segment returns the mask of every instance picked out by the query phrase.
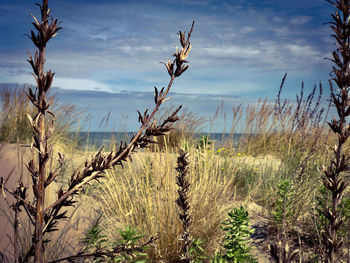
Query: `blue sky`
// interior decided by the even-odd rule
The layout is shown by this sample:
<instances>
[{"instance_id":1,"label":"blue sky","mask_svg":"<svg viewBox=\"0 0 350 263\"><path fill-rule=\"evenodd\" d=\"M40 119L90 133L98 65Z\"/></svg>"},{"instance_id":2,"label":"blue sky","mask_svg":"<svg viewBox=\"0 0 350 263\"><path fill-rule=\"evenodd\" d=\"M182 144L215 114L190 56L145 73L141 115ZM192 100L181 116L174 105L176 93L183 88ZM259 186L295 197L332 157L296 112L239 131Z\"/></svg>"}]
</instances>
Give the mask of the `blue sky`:
<instances>
[{"instance_id":1,"label":"blue sky","mask_svg":"<svg viewBox=\"0 0 350 263\"><path fill-rule=\"evenodd\" d=\"M158 63L170 58L178 44L177 30L189 30L192 20L196 20L195 29L191 38L192 50L189 56L190 68L174 83L172 91L180 94L172 103L185 102L189 111L214 115L216 107L223 99L229 112L235 102L253 103L260 97L274 99L284 73L288 75L283 96L292 100L300 89L301 81L305 81L305 88L311 90L314 84L321 82L327 90L331 63L325 59L335 47L330 30L324 23L330 20L330 13L334 11L330 4L322 0L255 0L216 1L204 0L155 1L81 0L48 0L53 15L62 21L63 30L48 45L46 67L56 72L53 86L60 88L61 100L82 107L97 104L97 90L105 99L116 98L115 102L105 103L89 109L95 119L91 124L91 129L95 130L100 118L110 110L116 119L126 114L134 119L136 109L142 110L149 102L129 100L120 93L140 94L152 92L154 86L161 87L167 85L169 78L164 66ZM34 83L27 60L26 50L34 52L33 44L23 35L32 29L30 13L39 16L38 8L34 5L35 1L23 0L0 0L0 83ZM137 126L131 124L126 128L133 131ZM209 104L202 97L209 98L213 102Z\"/></svg>"}]
</instances>

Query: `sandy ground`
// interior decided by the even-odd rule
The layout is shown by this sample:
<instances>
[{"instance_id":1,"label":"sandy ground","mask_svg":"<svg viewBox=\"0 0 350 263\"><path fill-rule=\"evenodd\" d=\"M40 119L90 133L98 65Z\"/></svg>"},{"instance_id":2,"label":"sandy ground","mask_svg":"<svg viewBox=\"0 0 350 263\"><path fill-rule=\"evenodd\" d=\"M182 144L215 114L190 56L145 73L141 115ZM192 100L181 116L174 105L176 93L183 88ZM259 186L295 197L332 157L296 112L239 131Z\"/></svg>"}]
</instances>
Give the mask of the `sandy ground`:
<instances>
[{"instance_id":1,"label":"sandy ground","mask_svg":"<svg viewBox=\"0 0 350 263\"><path fill-rule=\"evenodd\" d=\"M54 258L65 254L70 255L83 235L86 228L96 216L92 208L82 207L69 209L70 218L59 225L59 229L64 231L58 231L49 237L52 241L48 250L51 250L49 258ZM9 189L15 189L18 184L18 180L21 175L25 184L30 185L31 181L29 174L25 165L28 161L31 155L30 148L12 144L0 145L0 177L7 179L6 186ZM0 200L0 263L5 262L13 262L13 223L13 213L9 206L14 203L14 199L10 194L6 193L6 199L1 193ZM55 192L60 188L54 182L48 192L53 194L45 196L50 203L55 200L56 196ZM21 215L21 232L28 233L28 220L24 211ZM22 247L27 247L30 239L30 235L26 234L20 238ZM33 195L31 190L28 190L30 200Z\"/></svg>"},{"instance_id":2,"label":"sandy ground","mask_svg":"<svg viewBox=\"0 0 350 263\"><path fill-rule=\"evenodd\" d=\"M25 182L28 182L28 174L25 168L23 165L18 165L28 160L30 151L26 148L21 147L18 145L0 145L0 177L2 177L6 180L7 178L6 187L10 189L15 189L18 182L19 175L22 174ZM12 224L13 218L11 209L8 206L14 203L14 199L6 192L6 200L2 195L0 198L0 205L1 209L0 214L0 232L2 233L0 236L0 250L2 254L7 255L12 254L12 245L11 240L13 240L13 229Z\"/></svg>"}]
</instances>

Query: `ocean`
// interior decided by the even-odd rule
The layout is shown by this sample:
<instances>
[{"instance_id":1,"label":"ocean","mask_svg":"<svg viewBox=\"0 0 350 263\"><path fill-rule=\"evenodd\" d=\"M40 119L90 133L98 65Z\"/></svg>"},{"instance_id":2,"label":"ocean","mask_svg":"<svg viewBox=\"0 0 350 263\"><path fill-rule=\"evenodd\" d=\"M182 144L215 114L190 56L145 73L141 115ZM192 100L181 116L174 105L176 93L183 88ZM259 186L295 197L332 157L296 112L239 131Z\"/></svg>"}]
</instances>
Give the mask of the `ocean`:
<instances>
[{"instance_id":1,"label":"ocean","mask_svg":"<svg viewBox=\"0 0 350 263\"><path fill-rule=\"evenodd\" d=\"M78 136L78 143L80 148L89 147L99 148L104 145L105 147L109 146L112 140L118 143L123 142L129 142L133 135L133 132L80 132ZM220 146L221 143L227 139L233 139L234 142L237 142L241 137L246 135L239 133L234 134L224 133L195 133L193 136L199 140L202 136L208 136L211 141L215 141L215 145ZM72 137L76 136L76 134L72 132L70 135Z\"/></svg>"}]
</instances>

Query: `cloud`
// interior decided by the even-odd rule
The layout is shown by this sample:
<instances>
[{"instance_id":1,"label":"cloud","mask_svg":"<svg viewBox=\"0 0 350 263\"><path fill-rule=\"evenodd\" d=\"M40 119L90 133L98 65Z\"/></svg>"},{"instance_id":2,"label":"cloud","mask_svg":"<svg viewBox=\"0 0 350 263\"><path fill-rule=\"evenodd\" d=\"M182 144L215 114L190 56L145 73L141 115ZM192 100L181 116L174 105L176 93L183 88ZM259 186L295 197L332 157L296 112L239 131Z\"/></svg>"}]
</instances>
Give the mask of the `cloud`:
<instances>
[{"instance_id":1,"label":"cloud","mask_svg":"<svg viewBox=\"0 0 350 263\"><path fill-rule=\"evenodd\" d=\"M258 55L260 54L260 50L258 50L253 47L242 46L236 45L227 46L223 45L225 46L212 47L202 48L203 52L209 54L214 57L219 58L225 57L228 58L242 58L247 59L254 58Z\"/></svg>"},{"instance_id":2,"label":"cloud","mask_svg":"<svg viewBox=\"0 0 350 263\"><path fill-rule=\"evenodd\" d=\"M163 66L158 63L172 57L175 47L179 44L176 32L189 29L192 20L196 20L192 41L193 48L189 56L190 68L175 84L177 91L193 93L215 93L218 89L223 94L241 93L250 94L259 90L263 92L274 89L276 86L269 86L272 81L280 78L281 72L295 72L302 79L322 79L328 71L327 66L323 59L331 43L323 37L327 33L321 25L312 24L322 19L316 7L320 5L316 3L305 6L296 13L296 9L302 5L302 1L298 1L296 8L284 1L235 1L231 2L209 1L196 1L176 3L169 1L150 1L142 4L138 1L103 1L77 0L77 4L66 8L68 1L64 0L52 3L53 12L63 23L63 29L57 37L48 43L46 68L55 71L55 85L64 88L111 91L116 92L123 90L139 91L148 90L155 86L165 86L168 78ZM30 68L27 63L24 46L33 49L28 40L22 37L23 29L16 28L11 34L21 34L23 42L13 41L17 38L11 38L7 44L9 48L0 53L0 82L34 82L29 74ZM7 0L8 19L17 19L19 15L16 10L15 4ZM5 42L0 42L0 50L4 50L3 46ZM27 1L19 0L23 4L28 5ZM21 7L21 12L28 12Z\"/></svg>"},{"instance_id":3,"label":"cloud","mask_svg":"<svg viewBox=\"0 0 350 263\"><path fill-rule=\"evenodd\" d=\"M62 87L64 89L71 89L84 91L95 90L107 92L113 92L112 88L108 85L104 84L104 83L89 79L81 79L69 78L65 78L55 77L52 86Z\"/></svg>"},{"instance_id":4,"label":"cloud","mask_svg":"<svg viewBox=\"0 0 350 263\"><path fill-rule=\"evenodd\" d=\"M296 16L298 17L294 17L290 19L290 23L294 25L303 25L307 23L312 20L312 17L310 16Z\"/></svg>"}]
</instances>

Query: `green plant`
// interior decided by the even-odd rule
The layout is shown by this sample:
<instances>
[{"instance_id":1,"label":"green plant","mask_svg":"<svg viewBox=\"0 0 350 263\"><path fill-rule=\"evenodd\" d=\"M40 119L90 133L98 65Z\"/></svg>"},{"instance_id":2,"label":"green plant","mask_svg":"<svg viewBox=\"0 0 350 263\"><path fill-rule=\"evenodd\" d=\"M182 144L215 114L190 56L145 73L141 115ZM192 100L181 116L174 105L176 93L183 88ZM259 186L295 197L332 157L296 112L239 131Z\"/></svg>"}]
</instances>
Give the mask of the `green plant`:
<instances>
[{"instance_id":1,"label":"green plant","mask_svg":"<svg viewBox=\"0 0 350 263\"><path fill-rule=\"evenodd\" d=\"M256 260L251 253L252 250L248 243L248 239L250 238L250 234L254 232L249 228L249 220L248 213L242 205L240 208L235 208L228 213L228 219L222 223L222 230L225 231L225 236L222 243L224 250L221 256L216 256L213 262L221 262L220 260L224 259L226 263L227 262L241 263L242 262L256 262Z\"/></svg>"},{"instance_id":2,"label":"green plant","mask_svg":"<svg viewBox=\"0 0 350 263\"><path fill-rule=\"evenodd\" d=\"M201 263L206 259L208 258L206 254L207 254L203 246L205 243L206 242L199 238L193 240L188 252L191 259L192 259L193 263Z\"/></svg>"},{"instance_id":3,"label":"green plant","mask_svg":"<svg viewBox=\"0 0 350 263\"><path fill-rule=\"evenodd\" d=\"M82 243L84 246L83 251L91 251L95 254L106 249L108 241L107 236L102 234L103 229L101 228L99 224L99 220L95 220L97 221L92 225L92 227L86 231L84 239L83 238ZM92 257L93 262L101 262L101 259L96 257Z\"/></svg>"},{"instance_id":4,"label":"green plant","mask_svg":"<svg viewBox=\"0 0 350 263\"><path fill-rule=\"evenodd\" d=\"M313 218L315 226L315 231L318 238L318 242L319 246L317 250L319 251L315 251L315 253L314 258L320 260L324 258L324 253L322 243L322 236L321 232L325 227L327 222L324 213L325 210L329 204L328 190L323 186L325 185L321 185L318 190L315 197L314 218Z\"/></svg>"},{"instance_id":5,"label":"green plant","mask_svg":"<svg viewBox=\"0 0 350 263\"><path fill-rule=\"evenodd\" d=\"M227 262L224 255L220 252L216 254L215 254L213 258L211 259L211 263L225 263Z\"/></svg>"},{"instance_id":6,"label":"green plant","mask_svg":"<svg viewBox=\"0 0 350 263\"><path fill-rule=\"evenodd\" d=\"M212 141L209 135L204 135L200 137L198 141L198 146L200 149L204 149L213 143L212 142Z\"/></svg>"},{"instance_id":7,"label":"green plant","mask_svg":"<svg viewBox=\"0 0 350 263\"><path fill-rule=\"evenodd\" d=\"M103 230L100 225L98 219L93 226L86 231L85 238L81 241L84 246L82 251L90 253L95 256L91 258L94 263L106 262L111 263L119 262L124 263L128 262L133 263L146 263L145 257L147 254L145 251L150 248L147 246L142 246L136 250L134 249L139 241L144 235L140 233L137 229L129 225L124 228L124 230L119 230L119 232L121 239L115 242L110 242L107 237L107 235L102 234ZM110 257L100 256L100 254L111 249L117 247L122 247L124 251L120 253L120 255Z\"/></svg>"},{"instance_id":8,"label":"green plant","mask_svg":"<svg viewBox=\"0 0 350 263\"><path fill-rule=\"evenodd\" d=\"M274 262L280 263L281 262L289 263L295 258L299 250L295 249L294 250L290 249L288 242L288 236L290 220L292 218L294 211L292 206L294 199L294 195L295 189L294 189L292 181L288 179L286 179L277 184L277 195L275 203L275 209L272 213L273 218L275 223L277 227L277 234L274 241L269 246L271 256Z\"/></svg>"},{"instance_id":9,"label":"green plant","mask_svg":"<svg viewBox=\"0 0 350 263\"><path fill-rule=\"evenodd\" d=\"M283 228L287 227L289 221L292 217L294 212L293 211L292 206L294 194L294 189L291 180L287 179L286 179L277 184L277 195L275 203L275 208L272 214L275 224L279 227L283 227Z\"/></svg>"},{"instance_id":10,"label":"green plant","mask_svg":"<svg viewBox=\"0 0 350 263\"><path fill-rule=\"evenodd\" d=\"M144 238L144 234L141 234L137 228L133 228L133 227L129 225L124 228L124 230L119 230L119 233L122 238L122 239L118 241L113 243L113 246L120 245L131 249L138 243L143 236ZM140 249L130 253L123 252L121 255L116 257L113 262L118 262L125 263L123 262L138 263L143 263L147 262L145 258L147 254L146 251L149 247L150 246L145 246Z\"/></svg>"}]
</instances>

